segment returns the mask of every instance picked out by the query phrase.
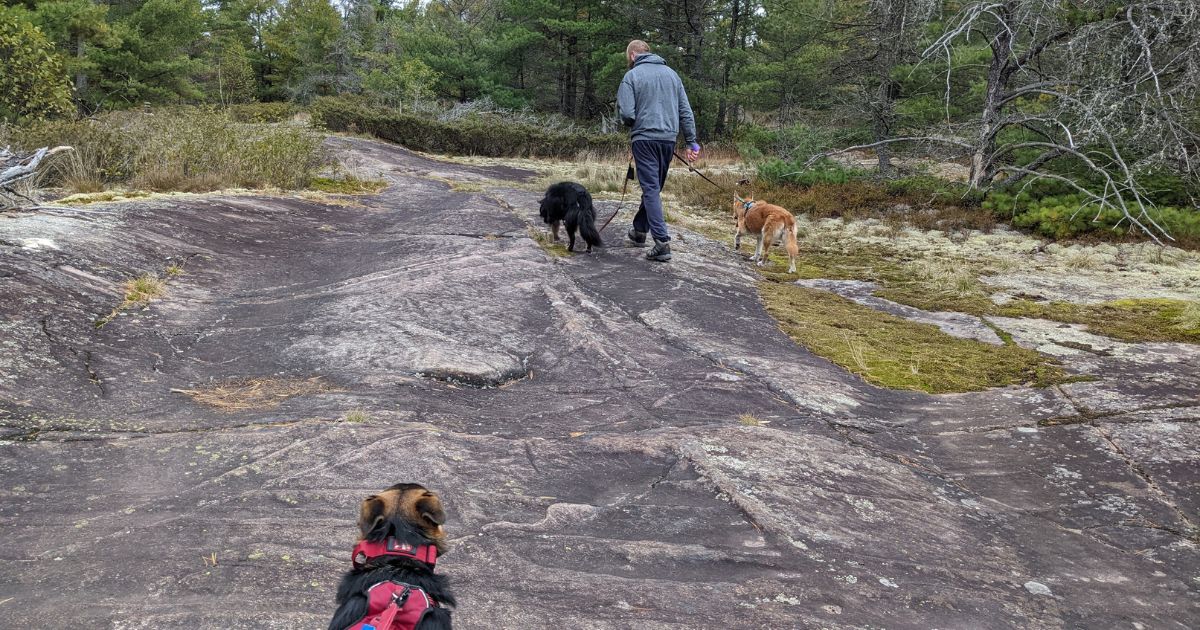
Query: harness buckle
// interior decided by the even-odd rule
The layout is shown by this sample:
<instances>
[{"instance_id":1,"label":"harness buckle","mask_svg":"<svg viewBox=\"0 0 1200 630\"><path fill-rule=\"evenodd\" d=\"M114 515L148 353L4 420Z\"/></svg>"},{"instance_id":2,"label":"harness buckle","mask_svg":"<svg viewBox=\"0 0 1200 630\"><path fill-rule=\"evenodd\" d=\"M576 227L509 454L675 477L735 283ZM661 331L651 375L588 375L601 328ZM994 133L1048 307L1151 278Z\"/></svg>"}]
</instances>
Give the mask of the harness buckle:
<instances>
[{"instance_id":1,"label":"harness buckle","mask_svg":"<svg viewBox=\"0 0 1200 630\"><path fill-rule=\"evenodd\" d=\"M393 603L399 608L403 608L412 591L412 586L405 586L404 590L398 594L394 592L392 594Z\"/></svg>"}]
</instances>

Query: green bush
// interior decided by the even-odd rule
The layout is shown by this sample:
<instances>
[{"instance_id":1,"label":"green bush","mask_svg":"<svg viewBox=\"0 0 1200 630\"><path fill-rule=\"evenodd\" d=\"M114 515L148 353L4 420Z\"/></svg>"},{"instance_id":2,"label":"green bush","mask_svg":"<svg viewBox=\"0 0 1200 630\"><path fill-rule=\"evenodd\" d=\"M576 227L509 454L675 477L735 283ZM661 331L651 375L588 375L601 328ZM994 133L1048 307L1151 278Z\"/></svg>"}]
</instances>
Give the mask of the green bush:
<instances>
[{"instance_id":1,"label":"green bush","mask_svg":"<svg viewBox=\"0 0 1200 630\"><path fill-rule=\"evenodd\" d=\"M865 179L870 176L868 171L842 165L830 160L822 160L810 167L805 167L804 160L790 162L774 158L763 163L758 168L758 177L771 185L788 184L806 188L822 184L844 184Z\"/></svg>"},{"instance_id":2,"label":"green bush","mask_svg":"<svg viewBox=\"0 0 1200 630\"><path fill-rule=\"evenodd\" d=\"M314 125L334 131L361 132L370 134L415 150L438 153L477 155L496 157L528 156L533 157L571 157L584 150L622 149L627 143L625 136L617 134L601 134L571 129L554 129L529 123L508 121L496 114L474 113L445 123L425 116L404 114L392 109L367 105L351 98L323 97L316 100L311 109Z\"/></svg>"},{"instance_id":3,"label":"green bush","mask_svg":"<svg viewBox=\"0 0 1200 630\"><path fill-rule=\"evenodd\" d=\"M855 143L865 139L860 130L797 123L788 127L770 129L755 125L750 125L740 129L736 139L736 146L742 154L751 159L760 159L764 157L776 158L785 161L798 161L802 162L819 153L836 147Z\"/></svg>"},{"instance_id":4,"label":"green bush","mask_svg":"<svg viewBox=\"0 0 1200 630\"><path fill-rule=\"evenodd\" d=\"M61 185L77 192L93 192L115 182L158 191L201 191L232 187L276 187L288 189L304 188L325 161L320 137L305 128L238 123L229 113L199 108L179 108L140 112L118 112L83 120L44 121L7 130L13 144L22 149L65 144L76 149L55 162L43 184Z\"/></svg>"},{"instance_id":5,"label":"green bush","mask_svg":"<svg viewBox=\"0 0 1200 630\"><path fill-rule=\"evenodd\" d=\"M3 69L0 73L0 122L9 121L34 120L68 114L72 110L71 89L61 58L56 52L53 43L36 27L24 19L21 14L4 6L0 6L0 57Z\"/></svg>"},{"instance_id":6,"label":"green bush","mask_svg":"<svg viewBox=\"0 0 1200 630\"><path fill-rule=\"evenodd\" d=\"M1015 225L1054 239L1065 239L1089 233L1115 232L1126 233L1131 227L1121 212L1110 207L1100 208L1080 193L1041 195L1027 191L1014 195L1006 192L994 191L987 195L982 207L992 211L998 218L1011 221ZM1150 210L1151 216L1175 238L1193 239L1200 238L1200 210L1174 206L1158 206Z\"/></svg>"}]
</instances>

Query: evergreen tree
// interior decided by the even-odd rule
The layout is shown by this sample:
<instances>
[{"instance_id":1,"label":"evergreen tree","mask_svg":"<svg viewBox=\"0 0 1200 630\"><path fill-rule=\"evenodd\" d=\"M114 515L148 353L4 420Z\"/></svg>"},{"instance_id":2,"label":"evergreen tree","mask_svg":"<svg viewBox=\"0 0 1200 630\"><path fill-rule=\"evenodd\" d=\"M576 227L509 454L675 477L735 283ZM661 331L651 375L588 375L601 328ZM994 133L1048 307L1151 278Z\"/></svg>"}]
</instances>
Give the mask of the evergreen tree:
<instances>
[{"instance_id":1,"label":"evergreen tree","mask_svg":"<svg viewBox=\"0 0 1200 630\"><path fill-rule=\"evenodd\" d=\"M272 74L266 78L277 86L281 86L295 99L305 102L317 95L334 93L336 82L335 46L342 32L342 18L328 0L288 0L280 13L278 21L264 34L267 47L275 56Z\"/></svg>"},{"instance_id":2,"label":"evergreen tree","mask_svg":"<svg viewBox=\"0 0 1200 630\"><path fill-rule=\"evenodd\" d=\"M91 100L90 79L97 76L98 66L92 54L96 46L106 47L116 45L118 41L108 23L108 6L89 0L57 0L36 3L33 21L54 41L58 50L63 51L66 69L73 78L75 94L81 110L87 111L86 103Z\"/></svg>"},{"instance_id":3,"label":"evergreen tree","mask_svg":"<svg viewBox=\"0 0 1200 630\"><path fill-rule=\"evenodd\" d=\"M196 57L201 48L204 21L199 0L146 0L130 12L132 3L114 3L112 13L116 13L119 5L125 14L111 24L117 44L97 50L93 55L97 68L90 99L98 107L127 107L148 103L197 101L204 97L194 78L202 64Z\"/></svg>"}]
</instances>

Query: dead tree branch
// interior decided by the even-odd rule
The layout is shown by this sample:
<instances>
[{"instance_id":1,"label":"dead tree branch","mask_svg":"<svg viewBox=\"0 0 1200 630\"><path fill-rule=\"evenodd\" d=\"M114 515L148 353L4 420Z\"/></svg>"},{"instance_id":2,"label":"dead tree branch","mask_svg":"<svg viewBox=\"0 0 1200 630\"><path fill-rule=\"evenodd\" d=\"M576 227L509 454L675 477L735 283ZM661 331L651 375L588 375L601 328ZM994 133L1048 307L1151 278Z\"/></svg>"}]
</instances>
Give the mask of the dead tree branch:
<instances>
[{"instance_id":1,"label":"dead tree branch","mask_svg":"<svg viewBox=\"0 0 1200 630\"><path fill-rule=\"evenodd\" d=\"M36 204L36 201L14 189L14 185L31 179L37 174L39 166L48 158L60 153L72 150L70 146L60 146L52 148L44 147L29 154L16 154L8 146L0 150L0 195L9 200L11 206L16 206L10 201L14 197L23 199Z\"/></svg>"}]
</instances>

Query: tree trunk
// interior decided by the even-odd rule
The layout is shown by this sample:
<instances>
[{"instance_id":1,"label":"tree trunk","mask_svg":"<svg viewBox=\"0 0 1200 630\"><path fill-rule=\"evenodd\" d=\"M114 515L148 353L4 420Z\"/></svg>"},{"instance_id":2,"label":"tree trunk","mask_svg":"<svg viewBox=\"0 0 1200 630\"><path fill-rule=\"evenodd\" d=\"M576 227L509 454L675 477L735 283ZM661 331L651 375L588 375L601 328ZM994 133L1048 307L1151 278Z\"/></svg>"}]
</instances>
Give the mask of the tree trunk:
<instances>
[{"instance_id":1,"label":"tree trunk","mask_svg":"<svg viewBox=\"0 0 1200 630\"><path fill-rule=\"evenodd\" d=\"M874 141L879 142L887 140L891 137L892 116L894 108L893 93L894 88L889 76L881 77L877 89L877 101L872 112ZM889 175L891 168L890 144L880 144L876 149L879 171L881 175Z\"/></svg>"},{"instance_id":2,"label":"tree trunk","mask_svg":"<svg viewBox=\"0 0 1200 630\"><path fill-rule=\"evenodd\" d=\"M733 0L731 4L730 23L725 60L722 77L721 92L715 124L714 134L720 138L726 131L728 113L728 91L731 68L731 56L738 42L738 34L741 0Z\"/></svg>"},{"instance_id":3,"label":"tree trunk","mask_svg":"<svg viewBox=\"0 0 1200 630\"><path fill-rule=\"evenodd\" d=\"M79 67L74 78L75 98L77 104L78 110L81 115L86 115L84 100L84 96L88 87L88 78L83 69L83 63L86 53L86 43L82 33L75 34L75 54Z\"/></svg>"},{"instance_id":4,"label":"tree trunk","mask_svg":"<svg viewBox=\"0 0 1200 630\"><path fill-rule=\"evenodd\" d=\"M1012 65L1013 53L1013 33L1006 24L1001 26L992 41L991 47L993 54L989 67L985 100L980 119L980 126L973 154L969 182L972 188L984 188L991 184L996 174L995 154L996 138L1002 115L1002 97L1006 90L1008 82L1016 68ZM1011 14L1006 7L998 10L1001 19L1007 20Z\"/></svg>"}]
</instances>

